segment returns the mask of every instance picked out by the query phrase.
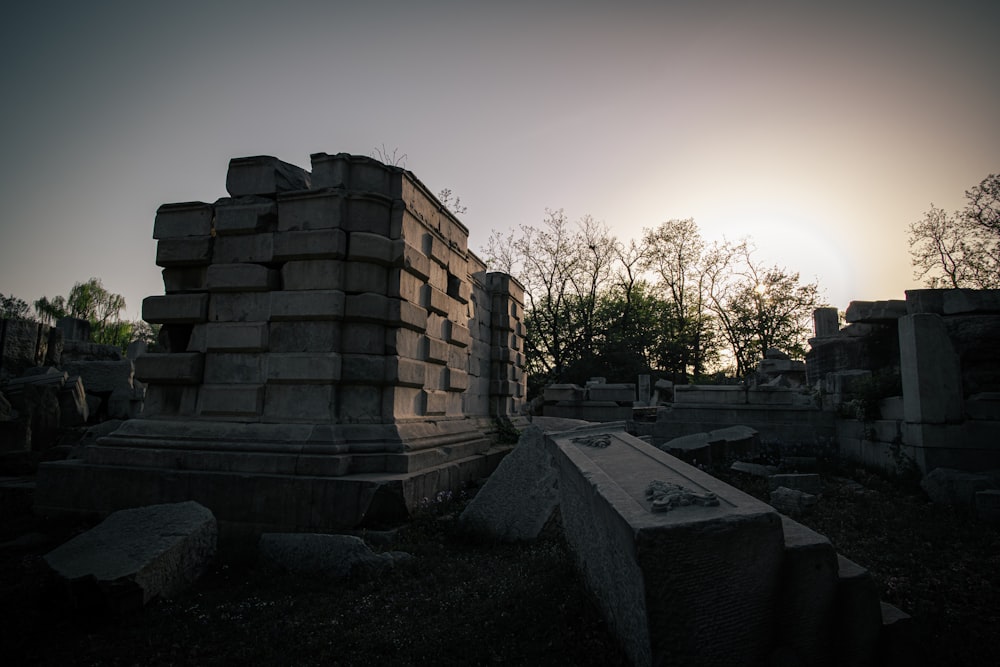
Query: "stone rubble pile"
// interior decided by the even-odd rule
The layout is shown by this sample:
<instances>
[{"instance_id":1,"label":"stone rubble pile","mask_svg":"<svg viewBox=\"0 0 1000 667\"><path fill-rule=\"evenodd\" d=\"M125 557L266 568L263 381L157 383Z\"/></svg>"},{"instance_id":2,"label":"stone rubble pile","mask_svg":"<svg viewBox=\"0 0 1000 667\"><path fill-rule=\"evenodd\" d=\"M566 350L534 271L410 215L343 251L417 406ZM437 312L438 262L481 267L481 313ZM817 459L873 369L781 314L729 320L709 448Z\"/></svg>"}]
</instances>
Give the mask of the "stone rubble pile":
<instances>
[{"instance_id":1,"label":"stone rubble pile","mask_svg":"<svg viewBox=\"0 0 1000 667\"><path fill-rule=\"evenodd\" d=\"M0 320L0 396L9 409L0 410L0 451L16 454L36 453L48 455L63 431L109 419L127 419L139 415L143 408L144 386L133 379L133 361L121 359L120 351L113 346L96 344L89 341L89 324L84 320L63 317L54 327L26 320Z\"/></svg>"}]
</instances>

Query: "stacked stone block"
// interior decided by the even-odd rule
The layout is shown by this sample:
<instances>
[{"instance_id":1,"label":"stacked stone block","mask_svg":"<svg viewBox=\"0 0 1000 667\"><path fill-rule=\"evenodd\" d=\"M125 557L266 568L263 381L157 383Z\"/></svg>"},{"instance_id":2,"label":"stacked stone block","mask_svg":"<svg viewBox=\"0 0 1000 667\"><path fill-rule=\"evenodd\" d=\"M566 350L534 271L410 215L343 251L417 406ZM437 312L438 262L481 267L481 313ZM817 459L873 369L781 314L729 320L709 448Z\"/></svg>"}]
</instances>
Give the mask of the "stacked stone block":
<instances>
[{"instance_id":1,"label":"stacked stone block","mask_svg":"<svg viewBox=\"0 0 1000 667\"><path fill-rule=\"evenodd\" d=\"M515 415L525 394L520 352L523 289L507 276L489 273L467 246L468 230L410 173L363 156L313 154L311 173L267 156L231 160L226 186L230 196L212 203L192 202L162 205L156 214L157 263L163 270L164 294L143 301L143 319L161 325L166 354L147 354L136 358L136 377L149 384L143 420L133 420L88 450L87 465L125 466L218 473L345 476L357 474L424 475L404 495L455 487L462 477L487 473L482 460L498 461L486 432L492 417ZM350 508L337 523L357 521L373 498L360 481ZM182 497L156 497L157 502L195 498L226 514L207 490Z\"/></svg>"},{"instance_id":2,"label":"stacked stone block","mask_svg":"<svg viewBox=\"0 0 1000 667\"><path fill-rule=\"evenodd\" d=\"M523 291L507 276L477 272L487 283L478 309L503 308L489 320L491 345L498 348L491 366L490 410L466 399L472 377L483 378L483 368L473 363L471 323L477 319L470 265L480 270L482 263L467 251L467 231L414 179L366 157L313 154L313 176L269 157L233 160L227 182L232 198L209 203L166 204L158 211L154 234L158 241L157 261L164 269L165 295L144 301L144 318L164 325L172 359L146 359L140 372L153 385L148 414L153 417L224 418L228 421L363 423L377 424L417 418L514 414L524 395L524 379L519 367Z\"/></svg>"}]
</instances>

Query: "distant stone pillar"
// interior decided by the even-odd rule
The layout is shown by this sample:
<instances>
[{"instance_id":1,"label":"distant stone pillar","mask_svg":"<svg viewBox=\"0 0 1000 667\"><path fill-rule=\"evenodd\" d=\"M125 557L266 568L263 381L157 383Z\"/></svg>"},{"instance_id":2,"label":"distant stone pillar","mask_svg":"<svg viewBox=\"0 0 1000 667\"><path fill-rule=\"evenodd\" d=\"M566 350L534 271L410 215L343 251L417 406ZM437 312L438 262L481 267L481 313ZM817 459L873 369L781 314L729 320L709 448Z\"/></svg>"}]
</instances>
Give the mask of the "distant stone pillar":
<instances>
[{"instance_id":1,"label":"distant stone pillar","mask_svg":"<svg viewBox=\"0 0 1000 667\"><path fill-rule=\"evenodd\" d=\"M813 315L814 329L815 337L819 338L833 336L839 332L839 318L837 309L832 307L814 309Z\"/></svg>"},{"instance_id":2,"label":"distant stone pillar","mask_svg":"<svg viewBox=\"0 0 1000 667\"><path fill-rule=\"evenodd\" d=\"M651 379L650 375L638 375L638 400L640 404L645 406L649 405L651 394Z\"/></svg>"},{"instance_id":3,"label":"distant stone pillar","mask_svg":"<svg viewBox=\"0 0 1000 667\"><path fill-rule=\"evenodd\" d=\"M949 338L942 318L936 314L922 313L899 318L900 368L903 393L904 420L909 423L930 423L935 424L961 421L963 417L963 403L960 361Z\"/></svg>"},{"instance_id":4,"label":"distant stone pillar","mask_svg":"<svg viewBox=\"0 0 1000 667\"><path fill-rule=\"evenodd\" d=\"M491 300L490 327L491 334L490 399L490 415L494 417L516 416L525 399L527 379L523 372L523 347L524 327L522 322L524 297L523 287L510 275L498 272L486 273L487 285Z\"/></svg>"}]
</instances>

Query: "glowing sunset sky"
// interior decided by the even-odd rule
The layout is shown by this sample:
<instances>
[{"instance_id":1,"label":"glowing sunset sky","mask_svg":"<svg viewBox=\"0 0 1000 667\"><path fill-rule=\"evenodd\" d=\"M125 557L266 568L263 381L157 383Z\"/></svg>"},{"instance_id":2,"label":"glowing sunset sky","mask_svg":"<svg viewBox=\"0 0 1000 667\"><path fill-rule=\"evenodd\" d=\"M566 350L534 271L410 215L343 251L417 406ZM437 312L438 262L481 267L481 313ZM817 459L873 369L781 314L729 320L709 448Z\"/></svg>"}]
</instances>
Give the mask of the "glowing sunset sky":
<instances>
[{"instance_id":1,"label":"glowing sunset sky","mask_svg":"<svg viewBox=\"0 0 1000 667\"><path fill-rule=\"evenodd\" d=\"M231 157L270 154L308 169L310 152L370 154L381 145L407 155L405 165L434 192L448 186L462 198L472 249L480 251L492 230L542 221L546 207L604 220L623 241L668 218L694 217L706 239L751 235L761 258L818 279L829 302L843 309L853 299L899 298L913 286L905 229L933 203L950 211L963 205L963 192L1000 168L999 2L946 3L646 2L473 3L358 2L346 9L335 2L168 2L33 3L7 11L0 31L2 110L0 185L0 292L29 300L68 292L73 283L96 275L127 299L129 317L138 318L142 297L163 293L151 235L155 210L162 203L225 197L226 168Z\"/></svg>"}]
</instances>

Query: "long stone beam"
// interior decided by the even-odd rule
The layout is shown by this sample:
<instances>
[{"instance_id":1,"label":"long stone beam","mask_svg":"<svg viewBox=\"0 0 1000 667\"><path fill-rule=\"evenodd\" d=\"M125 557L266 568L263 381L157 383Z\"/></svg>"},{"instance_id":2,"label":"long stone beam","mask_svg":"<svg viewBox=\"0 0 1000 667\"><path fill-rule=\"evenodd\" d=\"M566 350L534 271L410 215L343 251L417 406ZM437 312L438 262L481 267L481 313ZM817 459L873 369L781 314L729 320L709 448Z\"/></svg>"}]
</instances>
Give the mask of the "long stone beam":
<instances>
[{"instance_id":1,"label":"long stone beam","mask_svg":"<svg viewBox=\"0 0 1000 667\"><path fill-rule=\"evenodd\" d=\"M619 430L597 427L548 435L559 479L561 511L566 537L577 558L585 580L634 664L705 664L748 665L762 663L773 646L774 619L779 599L784 542L781 517L773 508Z\"/></svg>"}]
</instances>

